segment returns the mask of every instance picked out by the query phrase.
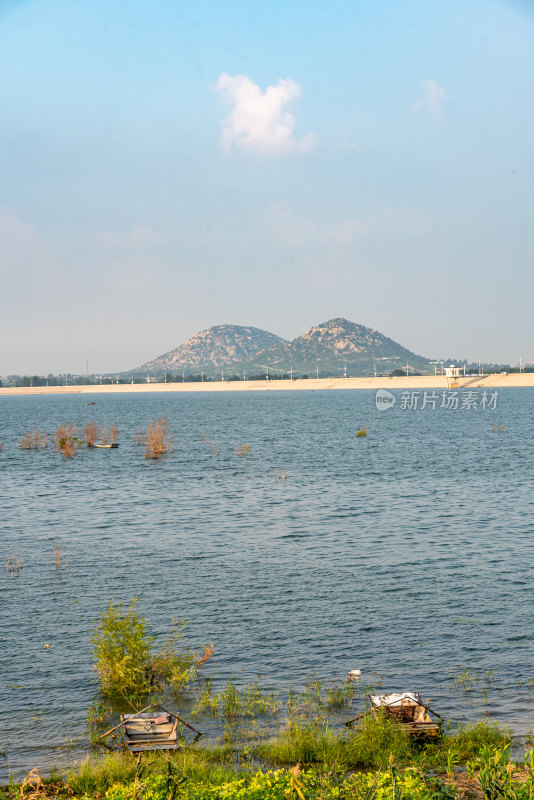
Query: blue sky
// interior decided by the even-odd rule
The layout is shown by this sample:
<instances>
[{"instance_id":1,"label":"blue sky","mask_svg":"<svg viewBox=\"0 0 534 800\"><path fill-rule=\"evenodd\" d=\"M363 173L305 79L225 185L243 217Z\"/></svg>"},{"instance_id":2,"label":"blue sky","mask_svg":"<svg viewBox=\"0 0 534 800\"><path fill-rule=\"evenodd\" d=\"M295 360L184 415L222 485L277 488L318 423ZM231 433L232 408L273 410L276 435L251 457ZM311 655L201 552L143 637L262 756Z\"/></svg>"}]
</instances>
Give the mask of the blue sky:
<instances>
[{"instance_id":1,"label":"blue sky","mask_svg":"<svg viewBox=\"0 0 534 800\"><path fill-rule=\"evenodd\" d=\"M0 0L0 271L2 304L0 374L58 371L105 371L127 369L179 344L197 330L222 322L258 325L290 339L329 317L341 315L379 330L417 352L429 356L512 361L534 359L532 300L533 291L534 3L467 0L347 2L195 2L120 0Z\"/></svg>"}]
</instances>

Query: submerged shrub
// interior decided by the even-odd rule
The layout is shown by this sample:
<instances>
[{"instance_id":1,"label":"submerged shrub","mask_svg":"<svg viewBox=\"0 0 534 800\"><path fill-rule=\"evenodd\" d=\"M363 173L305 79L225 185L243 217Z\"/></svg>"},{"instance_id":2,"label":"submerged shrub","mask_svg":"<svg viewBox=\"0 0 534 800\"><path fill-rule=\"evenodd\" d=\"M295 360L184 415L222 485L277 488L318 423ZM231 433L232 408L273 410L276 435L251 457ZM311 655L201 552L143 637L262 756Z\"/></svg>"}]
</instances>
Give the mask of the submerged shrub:
<instances>
[{"instance_id":1,"label":"submerged shrub","mask_svg":"<svg viewBox=\"0 0 534 800\"><path fill-rule=\"evenodd\" d=\"M45 449L47 446L47 436L36 429L26 433L24 437L19 442L19 449L34 450Z\"/></svg>"},{"instance_id":2,"label":"submerged shrub","mask_svg":"<svg viewBox=\"0 0 534 800\"><path fill-rule=\"evenodd\" d=\"M158 458L174 449L174 439L169 430L168 418L159 418L156 422L152 421L148 422L146 437L142 440L145 447L145 457L154 459Z\"/></svg>"},{"instance_id":3,"label":"submerged shrub","mask_svg":"<svg viewBox=\"0 0 534 800\"><path fill-rule=\"evenodd\" d=\"M87 447L94 447L98 439L99 433L99 428L97 423L93 421L86 423L83 429L83 434Z\"/></svg>"},{"instance_id":4,"label":"submerged shrub","mask_svg":"<svg viewBox=\"0 0 534 800\"><path fill-rule=\"evenodd\" d=\"M54 432L52 436L53 448L55 452L60 452L66 457L73 457L77 449L82 446L83 443L77 437L77 426L73 423L68 423L59 426Z\"/></svg>"},{"instance_id":5,"label":"submerged shrub","mask_svg":"<svg viewBox=\"0 0 534 800\"><path fill-rule=\"evenodd\" d=\"M92 625L91 632L91 642L95 659L94 669L97 674L103 694L141 697L158 690L165 684L178 693L198 672L201 665L211 657L214 645L206 645L200 655L189 648L180 649L185 623L177 619L171 620L171 630L158 650L153 650L155 639L148 634L146 619L137 612L138 599L134 599L126 610L122 603L114 604L110 601L109 606Z\"/></svg>"}]
</instances>

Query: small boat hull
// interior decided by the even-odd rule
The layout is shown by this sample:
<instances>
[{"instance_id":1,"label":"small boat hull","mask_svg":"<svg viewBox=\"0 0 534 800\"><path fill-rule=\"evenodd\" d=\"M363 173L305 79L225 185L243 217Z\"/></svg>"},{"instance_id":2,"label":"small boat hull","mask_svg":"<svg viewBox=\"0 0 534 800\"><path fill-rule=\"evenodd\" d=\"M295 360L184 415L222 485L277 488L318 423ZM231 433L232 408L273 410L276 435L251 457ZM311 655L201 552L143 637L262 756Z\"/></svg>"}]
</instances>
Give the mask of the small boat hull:
<instances>
[{"instance_id":1,"label":"small boat hull","mask_svg":"<svg viewBox=\"0 0 534 800\"><path fill-rule=\"evenodd\" d=\"M119 443L113 443L111 444L95 444L96 449L97 448L104 449L115 449L119 447Z\"/></svg>"},{"instance_id":2,"label":"small boat hull","mask_svg":"<svg viewBox=\"0 0 534 800\"><path fill-rule=\"evenodd\" d=\"M122 731L124 742L129 751L135 753L153 750L168 750L177 749L178 745L177 726L177 718L173 722L169 713L162 714L154 713L134 714L121 714Z\"/></svg>"},{"instance_id":3,"label":"small boat hull","mask_svg":"<svg viewBox=\"0 0 534 800\"><path fill-rule=\"evenodd\" d=\"M441 736L441 725L432 719L430 709L421 699L417 692L403 692L381 695L370 695L369 700L373 713L377 716L383 708L387 715L399 722L409 734L426 737Z\"/></svg>"}]
</instances>

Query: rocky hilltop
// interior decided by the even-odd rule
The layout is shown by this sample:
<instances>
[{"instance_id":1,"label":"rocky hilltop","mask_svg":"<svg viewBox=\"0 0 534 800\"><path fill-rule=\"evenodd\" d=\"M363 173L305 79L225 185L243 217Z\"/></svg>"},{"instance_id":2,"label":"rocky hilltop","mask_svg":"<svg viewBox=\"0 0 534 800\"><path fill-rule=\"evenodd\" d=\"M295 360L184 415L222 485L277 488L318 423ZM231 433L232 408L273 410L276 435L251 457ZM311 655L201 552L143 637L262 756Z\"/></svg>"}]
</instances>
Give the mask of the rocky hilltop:
<instances>
[{"instance_id":1,"label":"rocky hilltop","mask_svg":"<svg viewBox=\"0 0 534 800\"><path fill-rule=\"evenodd\" d=\"M408 364L411 371L429 371L431 367L429 360L410 351L374 329L338 317L311 328L293 341L289 342L269 332L249 326L225 325L214 326L196 334L182 345L138 367L135 372L147 375L160 376L167 372L174 374L219 376L223 368L226 376L237 375L265 374L268 369L274 372L315 375L330 376L352 375L387 374Z\"/></svg>"},{"instance_id":2,"label":"rocky hilltop","mask_svg":"<svg viewBox=\"0 0 534 800\"><path fill-rule=\"evenodd\" d=\"M374 329L349 321L342 317L338 317L311 328L304 334L289 343L279 343L259 353L257 357L258 362L269 363L286 371L292 366L294 370L315 373L319 366L319 372L337 375L344 372L346 364L348 373L352 375L369 374L376 368L378 373L404 367L408 363L413 370L428 369L429 363L428 359L418 356L394 341Z\"/></svg>"},{"instance_id":3,"label":"rocky hilltop","mask_svg":"<svg viewBox=\"0 0 534 800\"><path fill-rule=\"evenodd\" d=\"M212 374L219 368L232 364L247 363L261 351L280 344L285 344L285 340L269 332L250 326L226 325L217 325L196 333L182 345L140 366L134 371L149 375L161 375L167 372L175 373L198 374L203 371L207 374Z\"/></svg>"}]
</instances>

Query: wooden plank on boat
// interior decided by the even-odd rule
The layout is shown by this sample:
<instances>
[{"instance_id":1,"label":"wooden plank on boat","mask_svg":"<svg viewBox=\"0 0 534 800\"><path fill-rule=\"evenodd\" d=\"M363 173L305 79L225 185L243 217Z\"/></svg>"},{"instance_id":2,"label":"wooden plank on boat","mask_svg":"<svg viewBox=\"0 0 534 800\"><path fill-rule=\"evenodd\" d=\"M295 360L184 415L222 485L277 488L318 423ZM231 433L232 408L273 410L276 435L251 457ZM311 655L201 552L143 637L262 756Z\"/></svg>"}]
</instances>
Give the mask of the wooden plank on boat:
<instances>
[{"instance_id":1,"label":"wooden plank on boat","mask_svg":"<svg viewBox=\"0 0 534 800\"><path fill-rule=\"evenodd\" d=\"M159 713L143 713L134 715L126 714L121 715L122 730L123 738L127 748L132 752L141 752L147 750L163 750L174 749L178 747L177 725L178 719L171 723L171 715L167 713L163 714Z\"/></svg>"}]
</instances>

